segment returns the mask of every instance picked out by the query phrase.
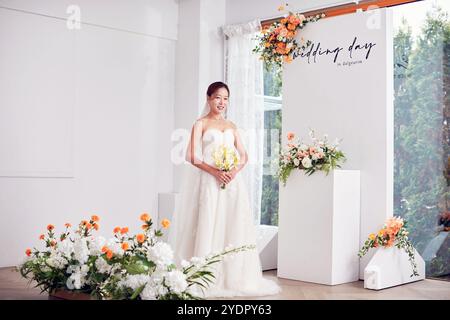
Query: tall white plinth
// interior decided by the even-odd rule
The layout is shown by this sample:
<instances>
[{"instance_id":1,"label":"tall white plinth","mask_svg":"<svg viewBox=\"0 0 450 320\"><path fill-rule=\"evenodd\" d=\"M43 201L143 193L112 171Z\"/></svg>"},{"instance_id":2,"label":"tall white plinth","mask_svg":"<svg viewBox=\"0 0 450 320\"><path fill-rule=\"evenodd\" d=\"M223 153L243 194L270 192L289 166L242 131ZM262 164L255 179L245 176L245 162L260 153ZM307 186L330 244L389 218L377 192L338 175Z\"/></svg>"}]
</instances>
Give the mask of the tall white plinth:
<instances>
[{"instance_id":1,"label":"tall white plinth","mask_svg":"<svg viewBox=\"0 0 450 320\"><path fill-rule=\"evenodd\" d=\"M278 267L278 277L289 279L332 285L355 281L359 280L359 260L358 256L360 228L360 170L335 170L326 175L322 172L316 172L310 176L305 175L303 171L296 170L291 173L286 186L280 186L279 201Z\"/></svg>"}]
</instances>

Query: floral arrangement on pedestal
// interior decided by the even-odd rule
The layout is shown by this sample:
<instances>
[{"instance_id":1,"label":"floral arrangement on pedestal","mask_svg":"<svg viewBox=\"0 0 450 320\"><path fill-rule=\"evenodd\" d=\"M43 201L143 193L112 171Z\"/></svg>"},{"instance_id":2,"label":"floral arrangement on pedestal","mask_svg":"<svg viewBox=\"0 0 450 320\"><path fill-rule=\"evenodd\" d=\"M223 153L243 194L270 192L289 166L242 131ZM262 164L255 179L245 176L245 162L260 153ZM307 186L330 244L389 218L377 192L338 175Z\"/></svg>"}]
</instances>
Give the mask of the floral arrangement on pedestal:
<instances>
[{"instance_id":1,"label":"floral arrangement on pedestal","mask_svg":"<svg viewBox=\"0 0 450 320\"><path fill-rule=\"evenodd\" d=\"M92 236L92 230L98 230L99 217L94 215L89 221L85 220L79 224L77 230L73 232L70 224L66 223L64 232L56 239L53 225L47 225L47 235L43 234L39 237L45 244L45 250L27 249L25 261L17 268L22 276L36 282L36 286L51 294L59 290L66 290L77 293L87 293L97 299L158 299L162 300L173 299L201 299L200 292L207 288L214 280L213 265L220 262L223 258L248 249L255 249L252 245L233 248L229 246L223 252L210 254L206 257L194 257L189 261L182 261L181 266L177 267L173 261L173 251L168 244L157 239L163 235L161 229L156 230L152 229L152 218L145 212L141 216L143 232L136 235L130 235L128 227L116 227L113 231L114 237L107 240L100 236ZM163 228L169 228L170 222L165 218L161 223Z\"/></svg>"},{"instance_id":2,"label":"floral arrangement on pedestal","mask_svg":"<svg viewBox=\"0 0 450 320\"><path fill-rule=\"evenodd\" d=\"M260 59L266 62L266 66L270 66L274 65L281 67L284 62L290 63L297 56L299 51L303 50L310 45L311 41L305 41L302 36L300 44L294 39L299 29L303 28L309 23L317 21L325 16L325 14L318 14L314 16L310 16L306 17L302 14L292 12L288 10L288 14L285 14L283 18L271 24L269 27L262 29L261 34L256 37L257 43L256 47L253 50L254 53L258 53L260 55ZM286 7L280 6L277 11L284 11Z\"/></svg>"},{"instance_id":3,"label":"floral arrangement on pedestal","mask_svg":"<svg viewBox=\"0 0 450 320\"><path fill-rule=\"evenodd\" d=\"M344 162L346 159L344 154L339 148L339 140L336 139L335 144L330 144L328 141L328 135L325 134L321 139L316 138L315 135L314 130L310 130L309 134L312 140L312 144L306 144L297 139L294 133L290 132L287 135L288 144L282 148L279 159L279 167L277 175L284 186L291 172L294 169L304 170L307 175L310 175L319 170L328 174L331 169L340 168L340 162Z\"/></svg>"},{"instance_id":4,"label":"floral arrangement on pedestal","mask_svg":"<svg viewBox=\"0 0 450 320\"><path fill-rule=\"evenodd\" d=\"M218 147L212 152L212 157L217 168L222 171L227 172L237 167L239 163L239 159L235 149L229 147L223 144ZM227 184L220 184L221 189L225 189Z\"/></svg>"},{"instance_id":5,"label":"floral arrangement on pedestal","mask_svg":"<svg viewBox=\"0 0 450 320\"><path fill-rule=\"evenodd\" d=\"M415 250L408 238L408 232L406 226L407 222L402 219L397 217L388 218L382 229L377 232L377 234L371 233L358 254L359 257L363 257L368 251L371 248L383 247L388 248L394 246L400 249L404 249L408 255L413 271L410 277L419 276L417 269L417 265L415 261Z\"/></svg>"}]
</instances>

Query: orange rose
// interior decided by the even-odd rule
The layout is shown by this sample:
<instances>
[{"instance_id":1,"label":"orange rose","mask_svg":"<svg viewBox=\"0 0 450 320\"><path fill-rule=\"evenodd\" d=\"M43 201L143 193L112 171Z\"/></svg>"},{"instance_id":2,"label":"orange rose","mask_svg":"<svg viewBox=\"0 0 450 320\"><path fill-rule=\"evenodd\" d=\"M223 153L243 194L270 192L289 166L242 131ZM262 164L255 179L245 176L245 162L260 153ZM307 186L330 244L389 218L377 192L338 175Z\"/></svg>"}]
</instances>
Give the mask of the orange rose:
<instances>
[{"instance_id":1,"label":"orange rose","mask_svg":"<svg viewBox=\"0 0 450 320\"><path fill-rule=\"evenodd\" d=\"M54 229L54 225L50 224L47 226L47 230L50 231L52 231Z\"/></svg>"},{"instance_id":2,"label":"orange rose","mask_svg":"<svg viewBox=\"0 0 450 320\"><path fill-rule=\"evenodd\" d=\"M139 243L143 243L145 241L146 237L144 234L138 234L137 233L136 238L138 242Z\"/></svg>"},{"instance_id":3,"label":"orange rose","mask_svg":"<svg viewBox=\"0 0 450 320\"><path fill-rule=\"evenodd\" d=\"M163 219L161 223L161 224L163 227L164 228L168 228L170 225L170 221L167 219Z\"/></svg>"},{"instance_id":4,"label":"orange rose","mask_svg":"<svg viewBox=\"0 0 450 320\"><path fill-rule=\"evenodd\" d=\"M100 220L98 216L96 215L92 215L91 220L94 222L98 222Z\"/></svg>"},{"instance_id":5,"label":"orange rose","mask_svg":"<svg viewBox=\"0 0 450 320\"><path fill-rule=\"evenodd\" d=\"M125 251L129 249L129 245L128 242L124 242L123 244L122 242L121 248Z\"/></svg>"},{"instance_id":6,"label":"orange rose","mask_svg":"<svg viewBox=\"0 0 450 320\"><path fill-rule=\"evenodd\" d=\"M27 256L31 256L32 252L32 250L28 248L28 250L27 248L25 252Z\"/></svg>"},{"instance_id":7,"label":"orange rose","mask_svg":"<svg viewBox=\"0 0 450 320\"><path fill-rule=\"evenodd\" d=\"M151 218L147 213L143 213L140 217L140 220L144 222L148 222Z\"/></svg>"},{"instance_id":8,"label":"orange rose","mask_svg":"<svg viewBox=\"0 0 450 320\"><path fill-rule=\"evenodd\" d=\"M287 27L288 30L289 28L289 30L293 31L297 28L296 27L294 24L290 23L289 23Z\"/></svg>"},{"instance_id":9,"label":"orange rose","mask_svg":"<svg viewBox=\"0 0 450 320\"><path fill-rule=\"evenodd\" d=\"M44 234L41 234L39 237L40 240L44 240L45 236Z\"/></svg>"},{"instance_id":10,"label":"orange rose","mask_svg":"<svg viewBox=\"0 0 450 320\"><path fill-rule=\"evenodd\" d=\"M110 250L109 249L106 253L106 256L108 260L112 259L113 255L113 252Z\"/></svg>"},{"instance_id":11,"label":"orange rose","mask_svg":"<svg viewBox=\"0 0 450 320\"><path fill-rule=\"evenodd\" d=\"M92 228L92 226L88 221L85 225L88 230Z\"/></svg>"},{"instance_id":12,"label":"orange rose","mask_svg":"<svg viewBox=\"0 0 450 320\"><path fill-rule=\"evenodd\" d=\"M94 222L93 227L96 231L97 230L99 229L99 225L95 223Z\"/></svg>"},{"instance_id":13,"label":"orange rose","mask_svg":"<svg viewBox=\"0 0 450 320\"><path fill-rule=\"evenodd\" d=\"M109 250L107 246L103 246L101 250L102 253L105 253Z\"/></svg>"},{"instance_id":14,"label":"orange rose","mask_svg":"<svg viewBox=\"0 0 450 320\"><path fill-rule=\"evenodd\" d=\"M290 142L293 138L294 140L295 134L292 132L288 132L287 137L287 138Z\"/></svg>"},{"instance_id":15,"label":"orange rose","mask_svg":"<svg viewBox=\"0 0 450 320\"><path fill-rule=\"evenodd\" d=\"M119 227L115 227L113 230L113 232L114 234L120 232L121 230L121 228Z\"/></svg>"},{"instance_id":16,"label":"orange rose","mask_svg":"<svg viewBox=\"0 0 450 320\"><path fill-rule=\"evenodd\" d=\"M126 234L129 230L129 228L128 227L124 227L120 230L121 234Z\"/></svg>"},{"instance_id":17,"label":"orange rose","mask_svg":"<svg viewBox=\"0 0 450 320\"><path fill-rule=\"evenodd\" d=\"M50 242L50 246L54 247L55 245L56 247L56 241L52 240Z\"/></svg>"},{"instance_id":18,"label":"orange rose","mask_svg":"<svg viewBox=\"0 0 450 320\"><path fill-rule=\"evenodd\" d=\"M65 227L68 228L72 227L71 226L71 224L69 223L65 223Z\"/></svg>"},{"instance_id":19,"label":"orange rose","mask_svg":"<svg viewBox=\"0 0 450 320\"><path fill-rule=\"evenodd\" d=\"M148 230L149 228L150 227L146 224L145 224L140 227L144 230Z\"/></svg>"}]
</instances>

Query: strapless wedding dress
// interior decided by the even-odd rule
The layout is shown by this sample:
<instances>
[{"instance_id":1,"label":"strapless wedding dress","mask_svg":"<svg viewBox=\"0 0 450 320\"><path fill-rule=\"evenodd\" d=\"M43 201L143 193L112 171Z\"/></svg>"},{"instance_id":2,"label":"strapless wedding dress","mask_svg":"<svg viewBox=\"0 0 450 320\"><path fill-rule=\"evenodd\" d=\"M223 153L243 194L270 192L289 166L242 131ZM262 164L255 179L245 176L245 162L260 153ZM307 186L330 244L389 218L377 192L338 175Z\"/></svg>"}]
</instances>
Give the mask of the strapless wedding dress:
<instances>
[{"instance_id":1,"label":"strapless wedding dress","mask_svg":"<svg viewBox=\"0 0 450 320\"><path fill-rule=\"evenodd\" d=\"M195 257L202 257L214 252L219 252L228 246L256 245L256 229L253 222L247 189L240 171L224 190L220 188L220 184L215 177L192 166L197 172L198 178L189 186L190 192L175 210L173 221L174 231L178 234L170 236L177 262ZM215 281L206 292L205 297L260 296L277 294L280 290L277 284L270 280L263 278L260 261L257 249L236 253L231 259L227 259L215 265ZM218 146L222 144L235 149L233 129L220 130L210 128L205 131L201 139L203 161L213 166L212 152Z\"/></svg>"}]
</instances>

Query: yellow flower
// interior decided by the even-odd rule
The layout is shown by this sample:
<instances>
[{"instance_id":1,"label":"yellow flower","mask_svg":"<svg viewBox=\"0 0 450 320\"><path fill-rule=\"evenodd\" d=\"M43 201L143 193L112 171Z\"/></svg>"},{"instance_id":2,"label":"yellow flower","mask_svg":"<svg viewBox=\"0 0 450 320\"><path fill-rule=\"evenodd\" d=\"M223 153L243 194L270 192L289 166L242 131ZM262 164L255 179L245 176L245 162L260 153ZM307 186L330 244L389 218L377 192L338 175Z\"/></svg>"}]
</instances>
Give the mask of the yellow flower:
<instances>
[{"instance_id":1,"label":"yellow flower","mask_svg":"<svg viewBox=\"0 0 450 320\"><path fill-rule=\"evenodd\" d=\"M369 236L370 241L371 240L375 240L376 237L375 234L371 233Z\"/></svg>"}]
</instances>

